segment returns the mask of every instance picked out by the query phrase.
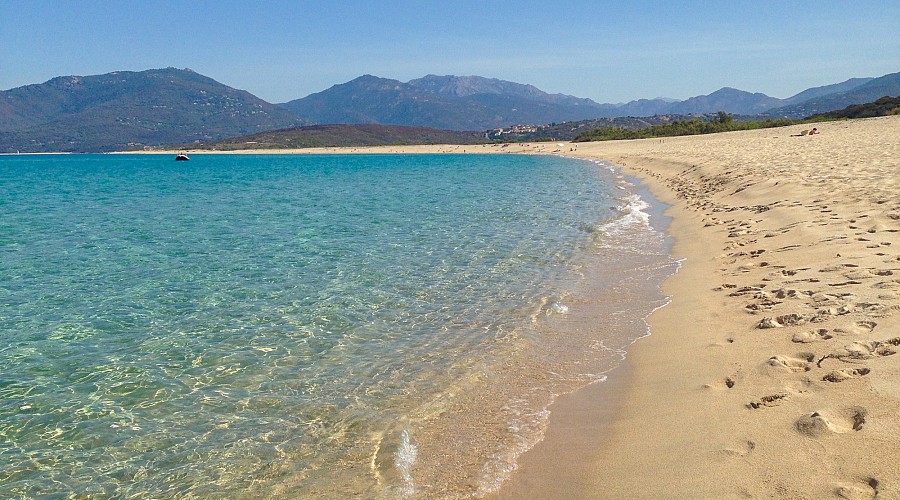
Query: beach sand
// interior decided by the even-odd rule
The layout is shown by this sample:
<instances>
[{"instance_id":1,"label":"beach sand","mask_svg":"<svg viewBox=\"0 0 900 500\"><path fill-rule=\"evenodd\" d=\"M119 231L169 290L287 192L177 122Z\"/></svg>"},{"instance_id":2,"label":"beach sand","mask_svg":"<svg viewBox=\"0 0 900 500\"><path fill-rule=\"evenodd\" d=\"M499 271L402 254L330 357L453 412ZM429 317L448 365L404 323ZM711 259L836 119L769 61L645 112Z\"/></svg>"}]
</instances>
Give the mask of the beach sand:
<instances>
[{"instance_id":1,"label":"beach sand","mask_svg":"<svg viewBox=\"0 0 900 500\"><path fill-rule=\"evenodd\" d=\"M494 496L498 498L717 498L900 498L900 354L900 279L900 116L688 137L589 143L542 143L506 145L355 148L276 151L282 153L545 153L606 160L643 181L657 198L670 205L674 257L684 260L680 271L663 285L672 300L648 319L651 335L631 346L625 363L611 374L609 380L559 398L553 407L546 439L521 457L517 471ZM800 131L816 126L821 135L799 136Z\"/></svg>"},{"instance_id":2,"label":"beach sand","mask_svg":"<svg viewBox=\"0 0 900 500\"><path fill-rule=\"evenodd\" d=\"M573 144L565 143L553 143L539 142L528 144L494 144L472 145L422 145L388 146L332 147L284 149L209 150L199 149L175 150L149 150L116 152L111 154L142 154L173 155L184 152L189 155L194 154L461 154L465 153L480 154L505 154L522 153L545 154L559 154L572 148Z\"/></svg>"},{"instance_id":3,"label":"beach sand","mask_svg":"<svg viewBox=\"0 0 900 500\"><path fill-rule=\"evenodd\" d=\"M822 135L793 137L812 125L691 137L578 144L574 156L606 159L645 182L659 199L671 205L674 256L685 259L680 271L664 284L673 301L649 317L651 335L630 348L625 365L613 374L614 384L599 384L560 399L554 407L546 439L522 457L518 471L496 496L507 498L900 498L900 354L900 242L900 116L816 124Z\"/></svg>"}]
</instances>

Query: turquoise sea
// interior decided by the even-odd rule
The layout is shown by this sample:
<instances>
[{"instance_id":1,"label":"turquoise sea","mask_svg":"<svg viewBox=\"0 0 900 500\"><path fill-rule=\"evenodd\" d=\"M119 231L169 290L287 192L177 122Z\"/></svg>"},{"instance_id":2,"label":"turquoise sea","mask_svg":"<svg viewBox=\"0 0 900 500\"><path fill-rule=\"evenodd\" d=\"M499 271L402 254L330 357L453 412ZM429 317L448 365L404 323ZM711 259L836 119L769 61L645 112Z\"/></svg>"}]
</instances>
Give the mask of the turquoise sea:
<instances>
[{"instance_id":1,"label":"turquoise sea","mask_svg":"<svg viewBox=\"0 0 900 500\"><path fill-rule=\"evenodd\" d=\"M621 361L625 347L646 333L645 316L665 303L658 286L677 266L669 256L661 209L639 187L604 164L547 156L491 155L193 155L189 163L158 155L0 155L0 498L345 498L461 498L493 491L514 468L517 457L541 438L553 398L598 380Z\"/></svg>"}]
</instances>

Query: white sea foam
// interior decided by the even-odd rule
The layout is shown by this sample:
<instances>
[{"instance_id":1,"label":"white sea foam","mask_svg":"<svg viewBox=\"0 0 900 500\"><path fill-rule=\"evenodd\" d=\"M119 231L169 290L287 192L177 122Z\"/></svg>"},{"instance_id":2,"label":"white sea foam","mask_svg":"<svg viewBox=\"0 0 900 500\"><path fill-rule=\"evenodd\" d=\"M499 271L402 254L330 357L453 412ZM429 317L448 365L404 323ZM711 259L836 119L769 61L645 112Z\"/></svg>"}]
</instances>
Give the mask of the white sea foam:
<instances>
[{"instance_id":1,"label":"white sea foam","mask_svg":"<svg viewBox=\"0 0 900 500\"><path fill-rule=\"evenodd\" d=\"M516 462L520 455L533 447L543 436L549 420L550 412L547 408L536 411L527 409L527 402L523 400L511 402L511 405L505 408L510 417L508 429L515 439L509 443L501 447L491 460L484 464L482 468L482 479L476 492L472 497L479 498L497 491L503 482L510 478L517 466Z\"/></svg>"},{"instance_id":2,"label":"white sea foam","mask_svg":"<svg viewBox=\"0 0 900 500\"><path fill-rule=\"evenodd\" d=\"M550 310L555 313L562 314L566 314L569 310L568 306L565 305L559 302L553 302L550 306Z\"/></svg>"},{"instance_id":3,"label":"white sea foam","mask_svg":"<svg viewBox=\"0 0 900 500\"><path fill-rule=\"evenodd\" d=\"M596 230L602 237L597 240L603 248L616 247L629 247L636 249L641 247L648 233L642 229L652 229L650 223L650 214L646 211L651 205L636 194L631 194L620 199L616 208L620 215L600 225Z\"/></svg>"},{"instance_id":4,"label":"white sea foam","mask_svg":"<svg viewBox=\"0 0 900 500\"><path fill-rule=\"evenodd\" d=\"M403 496L411 496L415 494L416 490L414 482L411 473L411 468L416 460L418 451L416 446L412 444L407 430L403 430L400 435L400 443L395 454L394 461L394 465L398 470L403 480L403 484L400 488L399 493Z\"/></svg>"},{"instance_id":5,"label":"white sea foam","mask_svg":"<svg viewBox=\"0 0 900 500\"><path fill-rule=\"evenodd\" d=\"M633 194L624 199L625 203L618 208L625 213L625 218L632 222L638 223L642 225L649 225L649 214L644 211L651 206L637 194Z\"/></svg>"}]
</instances>

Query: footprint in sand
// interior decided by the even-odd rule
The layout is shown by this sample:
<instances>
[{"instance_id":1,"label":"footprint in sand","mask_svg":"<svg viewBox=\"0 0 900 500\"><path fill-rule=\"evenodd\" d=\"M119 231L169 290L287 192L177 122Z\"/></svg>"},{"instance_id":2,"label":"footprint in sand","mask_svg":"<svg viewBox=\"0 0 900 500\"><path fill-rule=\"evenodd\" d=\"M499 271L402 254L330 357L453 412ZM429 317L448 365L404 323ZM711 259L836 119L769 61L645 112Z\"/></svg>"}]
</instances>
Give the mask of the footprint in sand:
<instances>
[{"instance_id":1,"label":"footprint in sand","mask_svg":"<svg viewBox=\"0 0 900 500\"><path fill-rule=\"evenodd\" d=\"M822 377L822 380L834 383L842 382L847 380L864 376L870 373L871 369L863 367L861 368L847 368L839 370L834 370Z\"/></svg>"},{"instance_id":2,"label":"footprint in sand","mask_svg":"<svg viewBox=\"0 0 900 500\"><path fill-rule=\"evenodd\" d=\"M780 299L794 298L798 297L799 293L797 290L791 289L787 289L781 288L783 289L778 289L772 292L775 298Z\"/></svg>"},{"instance_id":3,"label":"footprint in sand","mask_svg":"<svg viewBox=\"0 0 900 500\"><path fill-rule=\"evenodd\" d=\"M736 384L737 380L741 377L741 372L739 371L731 375L726 377L720 382L704 384L703 388L710 389L725 390L733 388Z\"/></svg>"},{"instance_id":4,"label":"footprint in sand","mask_svg":"<svg viewBox=\"0 0 900 500\"><path fill-rule=\"evenodd\" d=\"M738 288L738 289L728 295L730 297L737 297L750 294L755 296L761 292L766 286L765 284L761 284L757 285L750 285ZM729 285L723 285L723 287L727 287Z\"/></svg>"},{"instance_id":5,"label":"footprint in sand","mask_svg":"<svg viewBox=\"0 0 900 500\"><path fill-rule=\"evenodd\" d=\"M874 321L862 320L864 321L858 321L851 326L845 327L839 327L834 329L834 333L845 334L867 334L872 332L877 325Z\"/></svg>"},{"instance_id":6,"label":"footprint in sand","mask_svg":"<svg viewBox=\"0 0 900 500\"><path fill-rule=\"evenodd\" d=\"M835 488L834 493L841 498L849 500L867 500L877 498L880 492L880 482L874 478L865 478L855 484L840 484Z\"/></svg>"},{"instance_id":7,"label":"footprint in sand","mask_svg":"<svg viewBox=\"0 0 900 500\"><path fill-rule=\"evenodd\" d=\"M892 281L887 281L883 282L879 282L872 286L873 288L878 289L886 290L895 289L900 287L900 283Z\"/></svg>"},{"instance_id":8,"label":"footprint in sand","mask_svg":"<svg viewBox=\"0 0 900 500\"><path fill-rule=\"evenodd\" d=\"M731 232L728 235L729 238L736 238L742 236L750 235L755 234L755 232L750 230L744 229L734 229L729 231Z\"/></svg>"},{"instance_id":9,"label":"footprint in sand","mask_svg":"<svg viewBox=\"0 0 900 500\"><path fill-rule=\"evenodd\" d=\"M764 407L771 407L778 406L782 402L788 398L788 394L784 393L778 393L770 395L764 396L758 400L747 403L747 407L751 409L758 409Z\"/></svg>"},{"instance_id":10,"label":"footprint in sand","mask_svg":"<svg viewBox=\"0 0 900 500\"><path fill-rule=\"evenodd\" d=\"M750 439L737 444L736 446L725 448L718 450L720 454L731 457L745 457L754 451L756 447L756 443Z\"/></svg>"},{"instance_id":11,"label":"footprint in sand","mask_svg":"<svg viewBox=\"0 0 900 500\"><path fill-rule=\"evenodd\" d=\"M890 356L896 354L898 346L900 346L900 337L891 339L867 342L861 341L857 341L845 346L841 349L824 356L817 362L817 366L821 367L821 363L827 359L832 358L847 362L852 362L856 360L866 360L878 357Z\"/></svg>"},{"instance_id":12,"label":"footprint in sand","mask_svg":"<svg viewBox=\"0 0 900 500\"><path fill-rule=\"evenodd\" d=\"M818 310L813 316L809 318L809 321L813 323L819 323L827 321L836 316L840 316L852 313L854 310L852 306L844 305L843 306L826 308Z\"/></svg>"},{"instance_id":13,"label":"footprint in sand","mask_svg":"<svg viewBox=\"0 0 900 500\"><path fill-rule=\"evenodd\" d=\"M812 303L817 307L837 306L843 304L847 301L853 299L854 295L850 293L833 293L813 292L810 296Z\"/></svg>"},{"instance_id":14,"label":"footprint in sand","mask_svg":"<svg viewBox=\"0 0 900 500\"><path fill-rule=\"evenodd\" d=\"M872 321L856 321L856 327L860 333L871 333L879 323Z\"/></svg>"},{"instance_id":15,"label":"footprint in sand","mask_svg":"<svg viewBox=\"0 0 900 500\"><path fill-rule=\"evenodd\" d=\"M792 342L797 343L808 343L820 341L829 340L833 338L827 329L819 329L810 331L795 333L792 338Z\"/></svg>"},{"instance_id":16,"label":"footprint in sand","mask_svg":"<svg viewBox=\"0 0 900 500\"><path fill-rule=\"evenodd\" d=\"M837 412L823 410L801 416L795 423L795 429L801 434L813 438L823 437L832 434L841 434L861 430L866 421L867 412L864 408L856 406Z\"/></svg>"},{"instance_id":17,"label":"footprint in sand","mask_svg":"<svg viewBox=\"0 0 900 500\"><path fill-rule=\"evenodd\" d=\"M848 263L843 263L841 264L834 264L826 267L819 270L819 272L824 273L830 273L840 271L846 268L855 268L860 267L856 264Z\"/></svg>"},{"instance_id":18,"label":"footprint in sand","mask_svg":"<svg viewBox=\"0 0 900 500\"><path fill-rule=\"evenodd\" d=\"M782 303L778 301L767 300L763 300L758 303L751 303L746 305L745 309L752 314L773 310L772 309L777 305Z\"/></svg>"},{"instance_id":19,"label":"footprint in sand","mask_svg":"<svg viewBox=\"0 0 900 500\"><path fill-rule=\"evenodd\" d=\"M799 314L794 313L780 316L774 318L768 317L763 318L758 324L757 328L761 329L780 328L788 326L793 326L803 324L806 320Z\"/></svg>"},{"instance_id":20,"label":"footprint in sand","mask_svg":"<svg viewBox=\"0 0 900 500\"><path fill-rule=\"evenodd\" d=\"M773 356L766 361L766 366L781 370L786 370L792 372L803 372L811 370L810 364L815 358L814 354L810 353L799 353L797 357L792 357L780 355Z\"/></svg>"},{"instance_id":21,"label":"footprint in sand","mask_svg":"<svg viewBox=\"0 0 900 500\"><path fill-rule=\"evenodd\" d=\"M872 273L868 270L863 270L860 269L849 272L842 274L846 279L851 280L863 280L872 278Z\"/></svg>"},{"instance_id":22,"label":"footprint in sand","mask_svg":"<svg viewBox=\"0 0 900 500\"><path fill-rule=\"evenodd\" d=\"M859 285L863 283L857 280L847 280L849 281L845 281L836 283L829 283L828 286L836 287L840 287L852 285Z\"/></svg>"}]
</instances>

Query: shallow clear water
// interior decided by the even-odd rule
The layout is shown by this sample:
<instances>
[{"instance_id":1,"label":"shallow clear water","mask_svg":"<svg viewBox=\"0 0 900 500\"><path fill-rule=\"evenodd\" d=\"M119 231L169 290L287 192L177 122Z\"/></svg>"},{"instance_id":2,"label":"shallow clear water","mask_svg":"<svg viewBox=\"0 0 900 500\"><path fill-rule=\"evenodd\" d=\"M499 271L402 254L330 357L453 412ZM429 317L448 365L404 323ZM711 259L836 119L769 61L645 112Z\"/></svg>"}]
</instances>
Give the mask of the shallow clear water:
<instances>
[{"instance_id":1,"label":"shallow clear water","mask_svg":"<svg viewBox=\"0 0 900 500\"><path fill-rule=\"evenodd\" d=\"M661 230L647 224L646 208L630 183L593 163L552 157L500 155L346 156L196 155L187 163L156 155L0 156L0 497L55 495L161 497L445 496L453 498L492 490L511 471L517 456L541 437L548 403L557 395L598 379L621 359L622 349L645 332L644 316L663 303L657 284L673 269Z\"/></svg>"}]
</instances>

